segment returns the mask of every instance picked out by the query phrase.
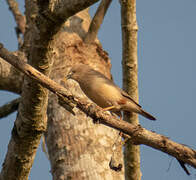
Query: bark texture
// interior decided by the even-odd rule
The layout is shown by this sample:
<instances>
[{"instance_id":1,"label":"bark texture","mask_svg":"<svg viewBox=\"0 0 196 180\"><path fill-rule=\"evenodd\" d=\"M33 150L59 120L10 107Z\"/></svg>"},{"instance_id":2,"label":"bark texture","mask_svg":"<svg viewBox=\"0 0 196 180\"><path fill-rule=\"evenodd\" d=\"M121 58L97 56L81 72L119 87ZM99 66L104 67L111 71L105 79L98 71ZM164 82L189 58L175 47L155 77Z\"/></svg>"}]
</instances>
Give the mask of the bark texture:
<instances>
[{"instance_id":1,"label":"bark texture","mask_svg":"<svg viewBox=\"0 0 196 180\"><path fill-rule=\"evenodd\" d=\"M109 167L109 163L112 153L112 145L114 142L114 138L118 132L102 125L96 125L82 112L76 109L75 110L76 116L74 116L59 105L57 98L54 94L51 94L49 99L48 114L48 128L46 134L46 139L51 165L51 171L53 175L53 179L59 180L70 179L93 179L97 180L108 179L123 179L123 172L118 172L112 171ZM58 34L58 38L55 42L56 51L55 52L56 56L53 71L51 75L51 78L65 87L70 90L73 94L90 102L86 96L82 92L77 83L71 80L65 82L64 79L72 65L78 63L85 63L100 71L110 78L110 62L106 52L102 50L101 45L94 43L90 45L85 44L82 40L85 36L90 23L90 18L87 9L70 18L66 23ZM122 151L120 158L122 162Z\"/></svg>"},{"instance_id":2,"label":"bark texture","mask_svg":"<svg viewBox=\"0 0 196 180\"><path fill-rule=\"evenodd\" d=\"M2 59L0 57L0 89L12 92L19 94L21 93L21 89L23 81L24 76L21 72L17 70L12 66L6 62ZM18 57L18 54L17 55Z\"/></svg>"},{"instance_id":3,"label":"bark texture","mask_svg":"<svg viewBox=\"0 0 196 180\"><path fill-rule=\"evenodd\" d=\"M23 82L21 98L22 97L21 104L20 102L17 117L12 132L12 136L8 146L8 150L5 158L0 176L0 179L5 180L18 179L27 180L36 152L38 145L39 145L42 134L46 129L47 118L46 114L48 98L48 90L44 88L39 84L35 81L26 76ZM32 34L28 42L28 47L25 43L26 48L27 62L47 76L49 75L52 63L50 44L51 45L50 37L51 39L51 30L49 34L43 27L50 29L50 24L39 15L38 8L34 2L31 7L32 7L31 11L26 11L27 22L27 26L31 29ZM31 18L34 14L35 17L33 22ZM25 40L27 39L27 36L24 36Z\"/></svg>"},{"instance_id":4,"label":"bark texture","mask_svg":"<svg viewBox=\"0 0 196 180\"><path fill-rule=\"evenodd\" d=\"M136 18L136 0L121 0L121 20L122 36L123 58L122 56L123 78L123 88L137 103L138 101L138 89L137 66L138 66L137 59L137 30L138 30ZM124 153L125 169L125 179L130 180L140 180L141 178L140 165L140 147L136 145L133 145L129 140L125 145ZM138 119L138 115L135 113L124 113L124 120L125 120L135 125L139 123Z\"/></svg>"}]
</instances>

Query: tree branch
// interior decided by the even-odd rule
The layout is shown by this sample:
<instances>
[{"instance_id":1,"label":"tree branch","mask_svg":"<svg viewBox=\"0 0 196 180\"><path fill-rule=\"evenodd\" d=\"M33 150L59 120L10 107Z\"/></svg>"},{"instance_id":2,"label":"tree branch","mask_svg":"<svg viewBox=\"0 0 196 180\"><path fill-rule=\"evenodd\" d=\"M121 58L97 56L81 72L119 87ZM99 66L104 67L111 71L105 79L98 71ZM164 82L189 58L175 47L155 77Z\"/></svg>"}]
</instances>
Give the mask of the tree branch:
<instances>
[{"instance_id":1,"label":"tree branch","mask_svg":"<svg viewBox=\"0 0 196 180\"><path fill-rule=\"evenodd\" d=\"M20 32L24 35L25 32L26 20L25 16L23 16L18 7L18 3L14 0L6 0L8 5L9 5L9 9L10 9L14 17L18 28Z\"/></svg>"},{"instance_id":2,"label":"tree branch","mask_svg":"<svg viewBox=\"0 0 196 180\"><path fill-rule=\"evenodd\" d=\"M47 1L38 0L39 4L40 7L44 9L44 11L42 12L44 16L48 18L52 21L60 23L65 21L68 18L81 11L87 8L95 3L100 0L65 0L51 1L45 2Z\"/></svg>"},{"instance_id":3,"label":"tree branch","mask_svg":"<svg viewBox=\"0 0 196 180\"><path fill-rule=\"evenodd\" d=\"M23 81L23 77L24 77L23 73L22 73L16 69L8 63L6 62L1 58L0 59L0 90L4 90L12 92L19 94L21 93L21 89ZM19 54L21 53L17 53L17 56L20 56L20 60L22 58Z\"/></svg>"},{"instance_id":4,"label":"tree branch","mask_svg":"<svg viewBox=\"0 0 196 180\"><path fill-rule=\"evenodd\" d=\"M1 107L0 108L0 118L3 118L9 115L14 112L18 109L19 102L21 101L21 98L16 98L18 99L15 99L10 102L6 104Z\"/></svg>"},{"instance_id":5,"label":"tree branch","mask_svg":"<svg viewBox=\"0 0 196 180\"><path fill-rule=\"evenodd\" d=\"M45 87L52 91L53 93L57 94L60 98L64 98L66 102L67 106L71 106L71 108L77 107L78 108L89 116L95 121L99 122L110 127L114 128L127 134L131 136L131 140L133 144L143 144L166 153L172 156L181 161L190 165L196 169L196 151L184 145L177 143L162 135L157 134L154 132L149 131L145 129L139 125L134 125L124 121L120 121L115 117L106 112L102 111L99 107L94 104L93 103L90 107L88 102L80 100L72 95L63 87L57 83L53 81L29 65L23 61L22 61L12 53L11 53L0 44L0 57L1 57L21 71L31 78L35 80Z\"/></svg>"},{"instance_id":6,"label":"tree branch","mask_svg":"<svg viewBox=\"0 0 196 180\"><path fill-rule=\"evenodd\" d=\"M40 85L35 81L31 79L24 75L24 80L23 84L21 98L22 96L21 104L20 102L17 115L12 132L11 138L9 142L7 153L3 163L2 169L0 175L0 179L4 179L8 180L15 179L27 180L35 157L36 151L39 145L41 136L47 127L47 116L48 90ZM37 1L26 1L26 9L27 25L28 29L24 36L24 49L26 54L28 58L28 63L34 67L38 69L47 76L49 76L53 62L50 45L53 36L56 32L52 31L50 27L52 23L49 23L44 17L40 16L39 11L35 11L41 8L37 6ZM34 6L27 7L32 3Z\"/></svg>"},{"instance_id":7,"label":"tree branch","mask_svg":"<svg viewBox=\"0 0 196 180\"><path fill-rule=\"evenodd\" d=\"M102 0L92 20L89 28L85 38L84 37L84 42L87 43L91 43L95 41L93 40L95 40L99 29L103 21L103 20L108 8L110 5L112 1L113 0Z\"/></svg>"}]
</instances>

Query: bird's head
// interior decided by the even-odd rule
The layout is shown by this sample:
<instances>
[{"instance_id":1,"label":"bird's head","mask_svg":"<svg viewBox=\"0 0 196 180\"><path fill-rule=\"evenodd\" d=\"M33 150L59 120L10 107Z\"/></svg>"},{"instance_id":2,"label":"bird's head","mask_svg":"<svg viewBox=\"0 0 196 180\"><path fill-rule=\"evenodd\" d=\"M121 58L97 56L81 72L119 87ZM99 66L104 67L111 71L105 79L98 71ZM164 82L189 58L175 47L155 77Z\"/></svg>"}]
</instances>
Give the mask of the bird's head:
<instances>
[{"instance_id":1,"label":"bird's head","mask_svg":"<svg viewBox=\"0 0 196 180\"><path fill-rule=\"evenodd\" d=\"M85 76L87 70L86 65L80 64L76 64L78 65L75 65L71 68L66 77L66 79L72 79L76 81L78 81L82 78L81 77Z\"/></svg>"}]
</instances>

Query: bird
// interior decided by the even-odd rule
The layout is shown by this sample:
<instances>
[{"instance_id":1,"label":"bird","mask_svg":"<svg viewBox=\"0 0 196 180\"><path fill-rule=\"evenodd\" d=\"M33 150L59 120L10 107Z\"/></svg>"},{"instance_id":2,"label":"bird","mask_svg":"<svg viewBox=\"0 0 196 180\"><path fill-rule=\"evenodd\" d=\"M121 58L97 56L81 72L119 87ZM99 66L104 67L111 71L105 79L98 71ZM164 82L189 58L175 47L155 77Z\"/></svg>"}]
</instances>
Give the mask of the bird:
<instances>
[{"instance_id":1,"label":"bird","mask_svg":"<svg viewBox=\"0 0 196 180\"><path fill-rule=\"evenodd\" d=\"M75 80L79 85L81 89L87 97L104 110L107 111L114 113L120 117L121 120L122 116L121 112L123 111L126 112L137 113L151 120L156 120L156 118L147 112L143 110L141 106L136 102L124 91L119 87L111 80L105 76L101 73L93 69L88 65L80 63L77 64L72 66L66 77L67 81L69 79Z\"/></svg>"}]
</instances>

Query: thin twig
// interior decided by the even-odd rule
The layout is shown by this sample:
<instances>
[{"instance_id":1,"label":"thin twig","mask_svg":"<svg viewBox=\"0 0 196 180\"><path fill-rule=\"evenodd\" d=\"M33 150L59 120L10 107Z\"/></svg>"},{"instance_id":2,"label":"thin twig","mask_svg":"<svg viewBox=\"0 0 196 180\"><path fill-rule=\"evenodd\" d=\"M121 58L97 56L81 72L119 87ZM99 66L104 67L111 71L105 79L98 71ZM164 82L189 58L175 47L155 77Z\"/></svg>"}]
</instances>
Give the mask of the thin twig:
<instances>
[{"instance_id":1,"label":"thin twig","mask_svg":"<svg viewBox=\"0 0 196 180\"><path fill-rule=\"evenodd\" d=\"M67 105L71 104L71 108L76 107L82 111L94 120L94 121L99 122L110 127L118 130L122 132L131 136L131 142L138 145L143 144L166 153L172 156L181 161L190 165L196 169L196 151L186 146L177 143L162 135L160 135L154 132L149 131L139 125L134 125L124 121L119 121L119 119L100 109L93 103L90 107L88 102L80 100L72 95L69 91L57 83L50 79L34 68L26 63L3 47L3 46L0 42L0 57L2 58L19 70L21 71L31 78L35 80L43 86L65 100Z\"/></svg>"},{"instance_id":2,"label":"thin twig","mask_svg":"<svg viewBox=\"0 0 196 180\"><path fill-rule=\"evenodd\" d=\"M183 169L187 175L190 175L190 173L186 167L184 162L180 160L177 159L177 161L178 161L180 165Z\"/></svg>"},{"instance_id":3,"label":"thin twig","mask_svg":"<svg viewBox=\"0 0 196 180\"><path fill-rule=\"evenodd\" d=\"M105 15L109 6L110 5L112 0L102 0L91 22L90 26L86 35L84 39L84 42L89 44L95 41L95 39L97 35L99 29L103 21Z\"/></svg>"},{"instance_id":4,"label":"thin twig","mask_svg":"<svg viewBox=\"0 0 196 180\"><path fill-rule=\"evenodd\" d=\"M21 101L21 98L16 98L18 99L15 99L10 102L6 104L1 107L0 108L0 118L3 118L9 115L14 112L18 109L19 102Z\"/></svg>"}]
</instances>

